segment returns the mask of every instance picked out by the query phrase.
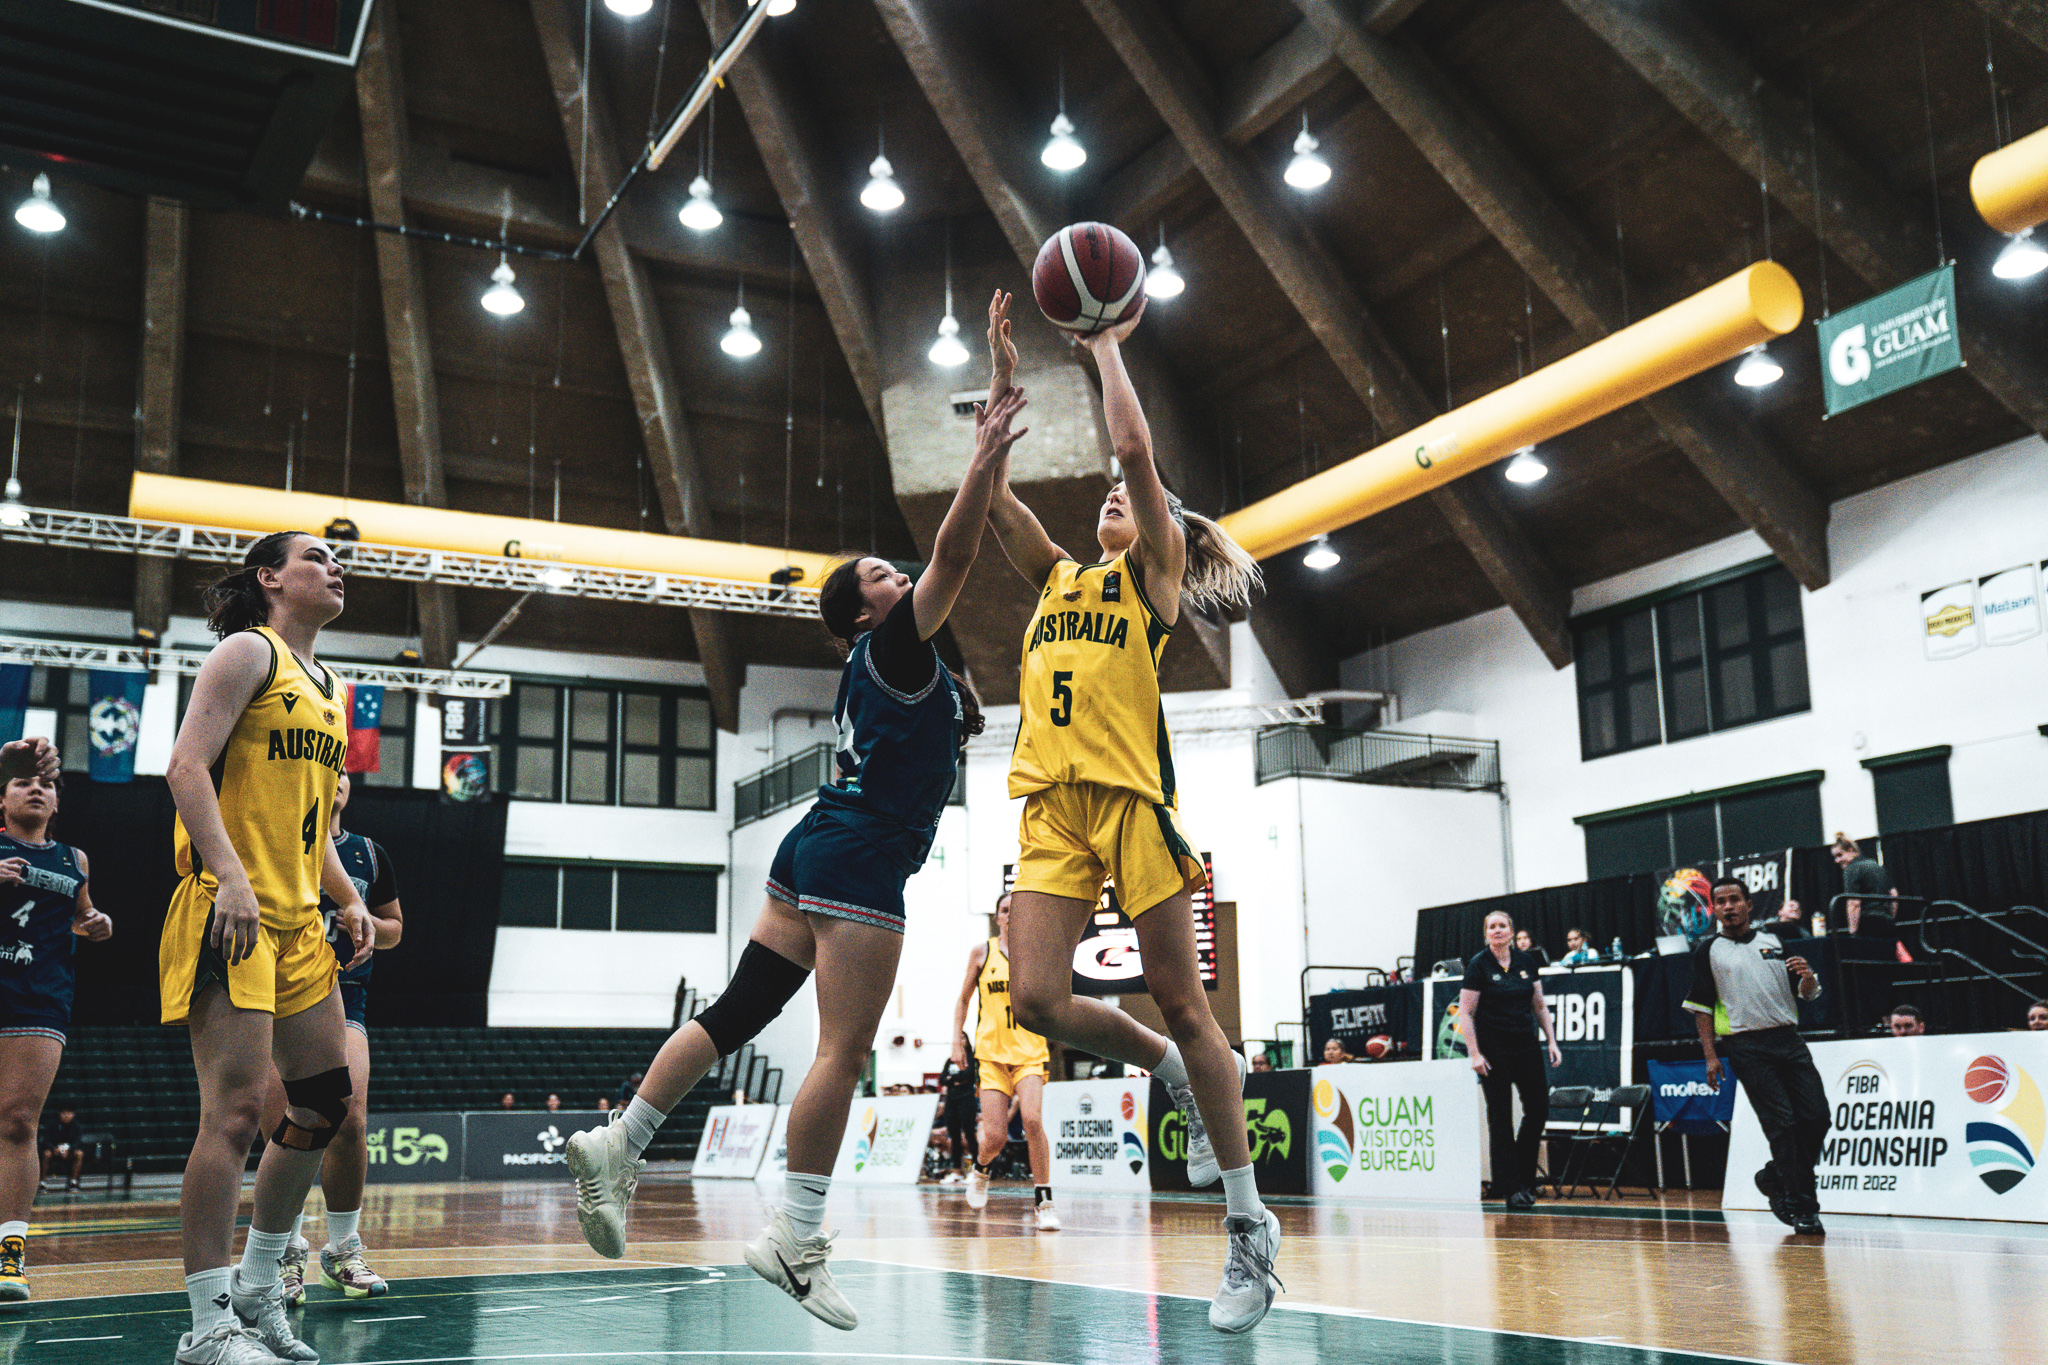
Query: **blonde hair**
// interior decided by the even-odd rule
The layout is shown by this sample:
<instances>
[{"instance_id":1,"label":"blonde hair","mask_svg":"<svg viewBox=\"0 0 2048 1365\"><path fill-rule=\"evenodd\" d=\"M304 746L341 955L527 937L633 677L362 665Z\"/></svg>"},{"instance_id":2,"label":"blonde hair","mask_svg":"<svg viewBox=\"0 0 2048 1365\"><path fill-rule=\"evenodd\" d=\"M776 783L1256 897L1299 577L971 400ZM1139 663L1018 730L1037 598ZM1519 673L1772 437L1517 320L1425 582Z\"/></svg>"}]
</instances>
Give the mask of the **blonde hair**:
<instances>
[{"instance_id":1,"label":"blonde hair","mask_svg":"<svg viewBox=\"0 0 2048 1365\"><path fill-rule=\"evenodd\" d=\"M1255 559L1214 520L1189 510L1171 490L1166 490L1169 509L1185 536L1187 559L1181 592L1199 608L1247 611L1251 608L1255 592L1263 588L1263 573Z\"/></svg>"},{"instance_id":2,"label":"blonde hair","mask_svg":"<svg viewBox=\"0 0 2048 1365\"><path fill-rule=\"evenodd\" d=\"M1859 844L1841 831L1834 835L1833 849L1851 854L1859 857L1861 853Z\"/></svg>"}]
</instances>

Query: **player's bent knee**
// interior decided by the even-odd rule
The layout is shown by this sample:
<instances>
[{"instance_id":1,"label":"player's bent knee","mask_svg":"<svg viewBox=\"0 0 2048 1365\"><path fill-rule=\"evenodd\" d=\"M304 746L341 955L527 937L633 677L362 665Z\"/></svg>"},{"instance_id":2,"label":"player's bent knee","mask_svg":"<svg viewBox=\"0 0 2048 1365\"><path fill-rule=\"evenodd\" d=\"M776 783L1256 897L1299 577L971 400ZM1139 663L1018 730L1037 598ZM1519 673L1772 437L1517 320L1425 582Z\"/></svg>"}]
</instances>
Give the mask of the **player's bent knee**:
<instances>
[{"instance_id":1,"label":"player's bent knee","mask_svg":"<svg viewBox=\"0 0 2048 1365\"><path fill-rule=\"evenodd\" d=\"M33 1142L36 1135L34 1118L10 1112L0 1115L0 1145L25 1146Z\"/></svg>"},{"instance_id":2,"label":"player's bent knee","mask_svg":"<svg viewBox=\"0 0 2048 1365\"><path fill-rule=\"evenodd\" d=\"M352 1086L348 1067L341 1066L311 1077L284 1081L288 1106L287 1113L273 1132L271 1141L282 1147L303 1151L322 1150L331 1143L349 1114ZM318 1117L316 1124L310 1127L299 1123L292 1116L292 1110L309 1111Z\"/></svg>"},{"instance_id":3,"label":"player's bent knee","mask_svg":"<svg viewBox=\"0 0 2048 1365\"><path fill-rule=\"evenodd\" d=\"M809 971L760 943L749 941L723 994L695 1017L721 1056L730 1055L759 1035L782 1011L808 978Z\"/></svg>"}]
</instances>

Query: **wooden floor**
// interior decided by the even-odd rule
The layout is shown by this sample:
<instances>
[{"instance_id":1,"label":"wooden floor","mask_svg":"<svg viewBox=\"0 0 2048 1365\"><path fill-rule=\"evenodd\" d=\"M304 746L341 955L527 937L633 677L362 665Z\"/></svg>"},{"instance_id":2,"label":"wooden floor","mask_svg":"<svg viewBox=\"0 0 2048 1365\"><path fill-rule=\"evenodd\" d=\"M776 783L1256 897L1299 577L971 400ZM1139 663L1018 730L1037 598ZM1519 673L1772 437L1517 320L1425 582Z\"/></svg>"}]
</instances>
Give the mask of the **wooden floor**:
<instances>
[{"instance_id":1,"label":"wooden floor","mask_svg":"<svg viewBox=\"0 0 2048 1365\"><path fill-rule=\"evenodd\" d=\"M864 1322L852 1335L827 1330L743 1268L739 1249L764 1221L762 1186L651 1174L633 1204L628 1260L605 1263L581 1243L568 1182L372 1187L361 1229L394 1293L368 1303L313 1289L303 1329L328 1364L656 1356L1024 1361L1265 1360L1639 1362L1731 1357L1804 1362L2033 1362L2048 1339L2048 1226L1830 1217L1826 1242L1796 1239L1767 1215L1720 1214L1712 1197L1539 1205L1535 1213L1282 1201L1281 1310L1244 1340L1211 1333L1203 1313L1221 1270L1220 1206L1206 1197L1063 1196L1064 1232L1032 1231L1028 1190L997 1190L983 1214L968 1211L960 1188L835 1190L827 1225L840 1231L834 1263ZM43 1198L30 1234L33 1304L0 1317L0 1365L163 1365L184 1322L174 1189L145 1200Z\"/></svg>"}]
</instances>

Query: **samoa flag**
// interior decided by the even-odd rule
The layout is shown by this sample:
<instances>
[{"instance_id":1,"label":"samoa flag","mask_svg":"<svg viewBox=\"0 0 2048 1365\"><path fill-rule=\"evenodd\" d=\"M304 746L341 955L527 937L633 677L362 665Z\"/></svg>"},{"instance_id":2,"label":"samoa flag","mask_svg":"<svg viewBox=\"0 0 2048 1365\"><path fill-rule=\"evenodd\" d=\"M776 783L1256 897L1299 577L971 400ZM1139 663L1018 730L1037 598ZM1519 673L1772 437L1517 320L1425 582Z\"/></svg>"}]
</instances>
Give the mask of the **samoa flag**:
<instances>
[{"instance_id":1,"label":"samoa flag","mask_svg":"<svg viewBox=\"0 0 2048 1365\"><path fill-rule=\"evenodd\" d=\"M349 732L344 767L349 774L378 772L380 759L380 731L384 689L381 685L350 684Z\"/></svg>"}]
</instances>

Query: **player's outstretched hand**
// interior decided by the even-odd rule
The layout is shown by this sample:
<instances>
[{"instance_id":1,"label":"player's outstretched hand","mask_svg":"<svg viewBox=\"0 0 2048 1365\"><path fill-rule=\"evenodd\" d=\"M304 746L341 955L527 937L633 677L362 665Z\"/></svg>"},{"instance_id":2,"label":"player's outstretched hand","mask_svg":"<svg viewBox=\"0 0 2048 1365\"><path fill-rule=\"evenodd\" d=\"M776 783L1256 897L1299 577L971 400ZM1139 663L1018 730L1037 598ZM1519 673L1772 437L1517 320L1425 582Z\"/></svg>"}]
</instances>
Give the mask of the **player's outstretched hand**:
<instances>
[{"instance_id":1,"label":"player's outstretched hand","mask_svg":"<svg viewBox=\"0 0 2048 1365\"><path fill-rule=\"evenodd\" d=\"M993 377L1000 384L1006 384L1014 373L1018 354L1012 338L1009 312L1012 296L998 288L993 295L988 309L989 324L987 337L991 355Z\"/></svg>"},{"instance_id":2,"label":"player's outstretched hand","mask_svg":"<svg viewBox=\"0 0 2048 1365\"><path fill-rule=\"evenodd\" d=\"M30 737L6 743L0 747L0 782L36 776L54 778L59 775L60 759L58 751L46 737Z\"/></svg>"},{"instance_id":3,"label":"player's outstretched hand","mask_svg":"<svg viewBox=\"0 0 2048 1365\"><path fill-rule=\"evenodd\" d=\"M1018 440L1028 433L1028 427L1011 430L1011 422L1027 401L1023 387L1012 386L991 404L976 403L976 444L973 457L976 462L1003 459Z\"/></svg>"},{"instance_id":4,"label":"player's outstretched hand","mask_svg":"<svg viewBox=\"0 0 2048 1365\"><path fill-rule=\"evenodd\" d=\"M1098 355L1105 347L1113 345L1120 346L1134 331L1142 317L1142 308L1107 329L1078 340L1091 352Z\"/></svg>"}]
</instances>

